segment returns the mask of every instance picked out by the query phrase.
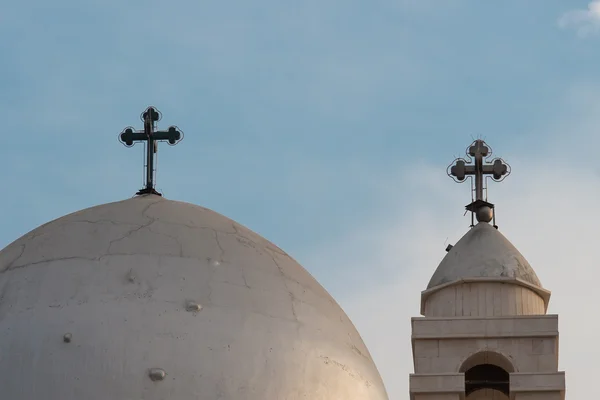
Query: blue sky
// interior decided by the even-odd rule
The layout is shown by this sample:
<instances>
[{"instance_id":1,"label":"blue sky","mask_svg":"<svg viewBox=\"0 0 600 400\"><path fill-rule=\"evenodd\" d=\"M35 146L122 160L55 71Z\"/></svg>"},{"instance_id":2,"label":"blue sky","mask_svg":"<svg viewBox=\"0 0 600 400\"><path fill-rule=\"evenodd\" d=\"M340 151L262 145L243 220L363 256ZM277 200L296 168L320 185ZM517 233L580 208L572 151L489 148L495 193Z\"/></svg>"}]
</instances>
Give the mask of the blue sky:
<instances>
[{"instance_id":1,"label":"blue sky","mask_svg":"<svg viewBox=\"0 0 600 400\"><path fill-rule=\"evenodd\" d=\"M456 185L445 176L445 168L476 137L483 137L513 165L513 177L490 188L490 195L506 197L505 233L529 259L545 260L544 246L526 234L532 223L520 205L525 202L554 216L572 210L562 226L548 225L548 241L572 228L580 196L594 196L589 185L599 186L600 168L594 160L600 100L599 47L600 8L588 7L589 1L538 0L497 2L425 0L233 1L33 1L4 3L0 8L0 117L4 132L0 155L4 194L0 199L0 247L42 223L78 209L131 196L142 184L142 146L126 149L116 139L126 125L142 126L138 115L151 103L163 113L162 128L175 124L186 134L179 146L159 148L157 188L169 198L192 202L214 209L255 230L291 253L333 293L357 324L377 360L392 399L405 399L411 352L406 331L410 316L417 316L419 294L442 256L444 238L457 240L469 224L461 209L469 201L468 187ZM547 279L559 294L561 281L559 266L548 266ZM557 312L572 314L577 307L556 296ZM560 191L566 202L555 202L558 176L571 187ZM567 344L582 339L566 326ZM563 368L577 368L576 351L571 359ZM398 353L391 358L386 342ZM536 267L543 280L544 266ZM406 344L394 344L405 335ZM565 289L562 299L573 295Z\"/></svg>"}]
</instances>

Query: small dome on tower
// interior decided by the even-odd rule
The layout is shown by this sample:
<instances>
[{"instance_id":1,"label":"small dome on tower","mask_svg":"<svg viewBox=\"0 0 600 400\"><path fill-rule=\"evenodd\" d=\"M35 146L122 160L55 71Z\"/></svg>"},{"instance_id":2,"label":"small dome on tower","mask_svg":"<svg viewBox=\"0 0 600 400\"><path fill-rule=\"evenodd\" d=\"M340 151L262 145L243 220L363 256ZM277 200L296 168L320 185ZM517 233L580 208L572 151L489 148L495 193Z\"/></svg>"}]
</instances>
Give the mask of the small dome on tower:
<instances>
[{"instance_id":1,"label":"small dome on tower","mask_svg":"<svg viewBox=\"0 0 600 400\"><path fill-rule=\"evenodd\" d=\"M2 398L14 400L46 399L51 400L160 399L183 400L267 400L302 399L387 400L386 392L376 366L353 324L327 291L299 264L278 247L248 229L223 216L205 208L152 195L147 195L86 209L47 223L18 239L0 252L0 373L2 380Z\"/></svg>"},{"instance_id":2,"label":"small dome on tower","mask_svg":"<svg viewBox=\"0 0 600 400\"><path fill-rule=\"evenodd\" d=\"M426 290L422 292L421 313L427 316L500 316L545 314L551 293L543 287L535 272L524 257L507 238L502 235L495 227L485 222L480 222L471 229L451 248L438 266L429 283Z\"/></svg>"},{"instance_id":3,"label":"small dome on tower","mask_svg":"<svg viewBox=\"0 0 600 400\"><path fill-rule=\"evenodd\" d=\"M535 272L524 257L507 238L491 225L485 222L480 222L463 236L449 251L439 265L432 277L427 287L428 289L448 283L469 278L503 278L522 281L539 287L543 287Z\"/></svg>"}]
</instances>

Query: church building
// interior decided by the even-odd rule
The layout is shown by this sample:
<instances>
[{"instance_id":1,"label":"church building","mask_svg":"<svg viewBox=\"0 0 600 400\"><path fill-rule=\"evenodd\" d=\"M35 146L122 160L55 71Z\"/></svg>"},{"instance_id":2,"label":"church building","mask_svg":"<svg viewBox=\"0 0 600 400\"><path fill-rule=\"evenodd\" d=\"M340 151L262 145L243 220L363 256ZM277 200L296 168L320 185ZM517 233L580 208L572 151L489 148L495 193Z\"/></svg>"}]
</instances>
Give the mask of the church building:
<instances>
[{"instance_id":1,"label":"church building","mask_svg":"<svg viewBox=\"0 0 600 400\"><path fill-rule=\"evenodd\" d=\"M412 318L412 340L414 372L410 377L410 400L563 400L565 396L565 373L558 370L558 315L546 315L551 293L543 287L535 272L521 253L499 231L494 219L494 205L484 200L484 182L487 175L499 182L511 172L508 166L500 157L487 163L492 151L484 141L476 140L467 150L467 159L457 159L447 173L460 183L471 175L474 183L474 200L466 208L478 222L453 246L448 246L446 255L439 265L421 296L421 317Z\"/></svg>"},{"instance_id":2,"label":"church building","mask_svg":"<svg viewBox=\"0 0 600 400\"><path fill-rule=\"evenodd\" d=\"M78 211L45 224L22 236L0 251L0 400L388 400L388 395L372 357L352 322L326 290L285 251L237 222L201 206L166 199L155 190L155 155L160 141L176 145L184 137L177 127L158 130L159 112L151 106L142 114L143 130L125 129L119 137L127 147L142 141L146 147L146 185L131 198ZM411 319L414 372L410 377L410 400L564 400L565 374L558 370L558 316L546 314L550 296L527 261L495 226L494 207L483 195L486 175L500 181L511 172L507 164L499 158L487 163L492 151L479 139L468 148L468 159L458 159L448 173L458 181L473 177L475 197L467 208L477 221L458 243L447 248L447 253L421 296L421 317Z\"/></svg>"}]
</instances>

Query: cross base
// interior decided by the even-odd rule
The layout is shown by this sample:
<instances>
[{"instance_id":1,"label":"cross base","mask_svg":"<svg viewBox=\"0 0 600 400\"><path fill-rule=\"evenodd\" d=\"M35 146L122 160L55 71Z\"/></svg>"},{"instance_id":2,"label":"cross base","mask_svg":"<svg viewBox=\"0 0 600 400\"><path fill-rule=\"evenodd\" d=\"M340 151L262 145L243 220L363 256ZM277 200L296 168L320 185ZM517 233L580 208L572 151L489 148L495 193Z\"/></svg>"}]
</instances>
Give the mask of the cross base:
<instances>
[{"instance_id":1,"label":"cross base","mask_svg":"<svg viewBox=\"0 0 600 400\"><path fill-rule=\"evenodd\" d=\"M136 195L153 194L155 195L162 196L162 194L158 192L153 188L145 188L143 189L142 189L137 192L136 191Z\"/></svg>"},{"instance_id":2,"label":"cross base","mask_svg":"<svg viewBox=\"0 0 600 400\"><path fill-rule=\"evenodd\" d=\"M474 213L475 212L480 208L484 206L486 206L492 209L494 209L494 204L488 202L483 200L476 200L469 204L470 205L465 206L466 210Z\"/></svg>"},{"instance_id":3,"label":"cross base","mask_svg":"<svg viewBox=\"0 0 600 400\"><path fill-rule=\"evenodd\" d=\"M474 201L465 207L467 211L471 211L471 227L474 227L474 218L477 214L477 222L493 222L493 228L499 229L495 222L494 204L488 202L483 200L478 199ZM491 210L487 211L484 211L483 214L479 214L480 209L487 207Z\"/></svg>"}]
</instances>

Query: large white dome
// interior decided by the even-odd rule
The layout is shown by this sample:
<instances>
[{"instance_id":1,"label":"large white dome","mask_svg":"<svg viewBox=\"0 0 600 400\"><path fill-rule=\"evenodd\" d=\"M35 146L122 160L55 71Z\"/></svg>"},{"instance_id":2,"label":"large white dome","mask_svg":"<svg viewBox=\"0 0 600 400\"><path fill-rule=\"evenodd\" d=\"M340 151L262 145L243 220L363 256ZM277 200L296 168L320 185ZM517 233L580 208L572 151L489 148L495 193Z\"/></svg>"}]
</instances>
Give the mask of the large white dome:
<instances>
[{"instance_id":1,"label":"large white dome","mask_svg":"<svg viewBox=\"0 0 600 400\"><path fill-rule=\"evenodd\" d=\"M9 245L0 254L0 357L1 397L12 400L140 400L296 400L387 400L382 380L360 336L344 312L310 274L282 250L246 228L206 208L149 195L79 211L43 225Z\"/></svg>"}]
</instances>

